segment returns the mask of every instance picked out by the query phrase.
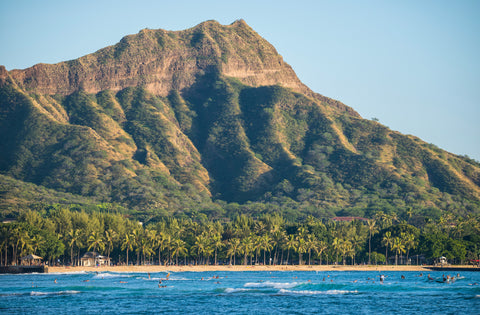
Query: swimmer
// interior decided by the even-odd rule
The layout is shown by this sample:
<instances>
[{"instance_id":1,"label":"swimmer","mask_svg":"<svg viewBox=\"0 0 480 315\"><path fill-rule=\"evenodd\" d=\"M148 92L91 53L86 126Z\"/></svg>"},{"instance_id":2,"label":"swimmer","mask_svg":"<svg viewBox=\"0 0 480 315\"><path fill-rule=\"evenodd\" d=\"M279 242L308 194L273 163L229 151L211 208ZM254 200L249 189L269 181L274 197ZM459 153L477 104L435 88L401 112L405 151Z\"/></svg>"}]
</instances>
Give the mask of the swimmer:
<instances>
[{"instance_id":1,"label":"swimmer","mask_svg":"<svg viewBox=\"0 0 480 315\"><path fill-rule=\"evenodd\" d=\"M385 278L386 277L382 274L381 276L380 274L380 281L383 285L383 282Z\"/></svg>"},{"instance_id":2,"label":"swimmer","mask_svg":"<svg viewBox=\"0 0 480 315\"><path fill-rule=\"evenodd\" d=\"M353 283L357 283L358 280L354 280Z\"/></svg>"},{"instance_id":3,"label":"swimmer","mask_svg":"<svg viewBox=\"0 0 480 315\"><path fill-rule=\"evenodd\" d=\"M57 279L56 280L55 278L54 283L57 283Z\"/></svg>"},{"instance_id":4,"label":"swimmer","mask_svg":"<svg viewBox=\"0 0 480 315\"><path fill-rule=\"evenodd\" d=\"M123 281L119 281L119 283L127 283L129 282Z\"/></svg>"},{"instance_id":5,"label":"swimmer","mask_svg":"<svg viewBox=\"0 0 480 315\"><path fill-rule=\"evenodd\" d=\"M401 275L401 279L405 279L405 276L403 275Z\"/></svg>"},{"instance_id":6,"label":"swimmer","mask_svg":"<svg viewBox=\"0 0 480 315\"><path fill-rule=\"evenodd\" d=\"M83 282L89 282L91 280L83 280Z\"/></svg>"},{"instance_id":7,"label":"swimmer","mask_svg":"<svg viewBox=\"0 0 480 315\"><path fill-rule=\"evenodd\" d=\"M427 276L428 280L432 281L435 279L431 277L429 273Z\"/></svg>"},{"instance_id":8,"label":"swimmer","mask_svg":"<svg viewBox=\"0 0 480 315\"><path fill-rule=\"evenodd\" d=\"M148 278L150 281L151 278L150 273L146 273L148 274Z\"/></svg>"},{"instance_id":9,"label":"swimmer","mask_svg":"<svg viewBox=\"0 0 480 315\"><path fill-rule=\"evenodd\" d=\"M325 277L324 276L322 281L325 281Z\"/></svg>"}]
</instances>

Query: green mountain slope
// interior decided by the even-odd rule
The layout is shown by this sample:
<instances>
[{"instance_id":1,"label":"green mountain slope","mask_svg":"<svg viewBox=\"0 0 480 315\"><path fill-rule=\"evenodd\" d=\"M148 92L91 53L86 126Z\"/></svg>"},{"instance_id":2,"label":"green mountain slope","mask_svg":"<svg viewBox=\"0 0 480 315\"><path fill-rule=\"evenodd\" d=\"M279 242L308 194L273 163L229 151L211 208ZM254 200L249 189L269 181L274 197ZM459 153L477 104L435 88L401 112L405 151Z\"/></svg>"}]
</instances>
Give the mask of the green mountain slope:
<instances>
[{"instance_id":1,"label":"green mountain slope","mask_svg":"<svg viewBox=\"0 0 480 315\"><path fill-rule=\"evenodd\" d=\"M87 199L92 203L107 202L146 212L175 213L197 209L212 209L225 202L268 204L269 209L274 207L319 215L338 213L368 215L370 211L405 212L411 208L417 212L450 211L463 214L480 212L480 165L475 161L443 151L412 136L402 135L376 122L363 119L352 109L339 102L315 93L302 84L274 48L241 20L226 27L210 20L186 31L143 30L138 34L125 37L119 43L75 60L52 65L40 64L28 69L8 71L0 67L0 174L6 179L28 183ZM19 204L26 205L30 202L19 195ZM15 195L6 189L4 195ZM25 192L34 186L25 185Z\"/></svg>"}]
</instances>

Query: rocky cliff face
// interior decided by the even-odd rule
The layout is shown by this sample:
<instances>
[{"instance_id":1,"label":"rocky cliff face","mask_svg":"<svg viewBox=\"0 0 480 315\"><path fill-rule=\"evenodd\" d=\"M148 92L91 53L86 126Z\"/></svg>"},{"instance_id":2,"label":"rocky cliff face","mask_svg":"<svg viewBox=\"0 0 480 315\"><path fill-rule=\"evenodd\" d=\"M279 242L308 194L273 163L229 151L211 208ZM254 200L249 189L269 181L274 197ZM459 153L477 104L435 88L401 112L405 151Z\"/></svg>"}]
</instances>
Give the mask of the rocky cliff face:
<instances>
[{"instance_id":1,"label":"rocky cliff face","mask_svg":"<svg viewBox=\"0 0 480 315\"><path fill-rule=\"evenodd\" d=\"M474 161L445 152L416 138L402 135L374 122L362 119L355 111L342 103L315 93L303 84L274 48L243 21L224 26L213 20L184 31L142 30L137 34L124 37L119 43L78 59L56 64L39 64L27 69L8 71L0 66L0 173L16 180L33 183L64 193L69 193L104 202L113 202L143 210L161 209L172 211L188 208L192 209L216 199L241 202L259 201L318 211L329 209L376 209L440 208L450 202L466 212L479 211L480 189L480 166Z\"/></svg>"},{"instance_id":2,"label":"rocky cliff face","mask_svg":"<svg viewBox=\"0 0 480 315\"><path fill-rule=\"evenodd\" d=\"M172 90L181 90L193 85L196 75L212 66L219 66L223 75L234 77L251 86L259 86L279 84L304 94L314 95L311 91L299 81L291 67L285 63L274 47L262 38L242 20L227 26L223 26L214 21L205 22L189 30L174 32L144 29L137 34L124 37L119 43L75 60L54 64L39 64L24 70L13 70L10 74L17 84L27 91L51 95L55 94L68 95L80 89L90 93L97 93L104 90L118 91L129 87L141 85L154 95L165 96Z\"/></svg>"}]
</instances>

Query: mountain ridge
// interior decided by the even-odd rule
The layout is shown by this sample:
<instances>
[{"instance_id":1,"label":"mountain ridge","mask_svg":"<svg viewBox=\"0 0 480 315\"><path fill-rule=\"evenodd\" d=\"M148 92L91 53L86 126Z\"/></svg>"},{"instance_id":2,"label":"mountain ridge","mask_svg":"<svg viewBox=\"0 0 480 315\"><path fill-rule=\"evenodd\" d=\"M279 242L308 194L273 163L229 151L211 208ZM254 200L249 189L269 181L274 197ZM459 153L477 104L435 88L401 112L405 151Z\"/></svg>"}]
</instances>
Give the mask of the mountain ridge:
<instances>
[{"instance_id":1,"label":"mountain ridge","mask_svg":"<svg viewBox=\"0 0 480 315\"><path fill-rule=\"evenodd\" d=\"M431 208L443 211L449 207L461 213L479 212L480 199L480 166L474 161L446 152L415 137L403 135L376 122L363 119L356 111L340 102L313 92L299 80L295 73L272 46L244 22L240 20L225 26L215 21L207 21L185 31L141 30L138 34L125 36L120 42L74 60L49 65L41 64L22 70L9 71L0 66L0 158L0 174L63 192L145 210L180 211L197 207L211 208L213 201L282 203L303 211L321 213L330 209L365 215L374 207L393 211L414 208L420 211Z\"/></svg>"}]
</instances>

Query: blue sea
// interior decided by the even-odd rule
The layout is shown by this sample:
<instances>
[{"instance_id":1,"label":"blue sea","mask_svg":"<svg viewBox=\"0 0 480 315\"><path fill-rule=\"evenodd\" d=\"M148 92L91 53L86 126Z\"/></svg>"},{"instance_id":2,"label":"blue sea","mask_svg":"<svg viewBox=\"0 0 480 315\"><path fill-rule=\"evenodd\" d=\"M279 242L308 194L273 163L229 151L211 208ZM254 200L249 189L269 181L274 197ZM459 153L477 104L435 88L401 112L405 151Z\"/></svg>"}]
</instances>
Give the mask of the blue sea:
<instances>
[{"instance_id":1,"label":"blue sea","mask_svg":"<svg viewBox=\"0 0 480 315\"><path fill-rule=\"evenodd\" d=\"M45 314L103 314L169 313L200 314L226 313L243 314L368 314L374 313L417 314L435 313L444 314L480 314L480 272L463 272L454 283L441 283L428 280L425 271L421 277L419 272L383 272L386 277L382 284L379 280L380 272L315 272L286 272L246 271L242 272L186 272L170 273L169 280L158 281L166 278L167 273L143 273L119 273L109 272L87 273L0 275L0 314L32 313ZM429 272L433 278L441 278L442 272Z\"/></svg>"}]
</instances>

